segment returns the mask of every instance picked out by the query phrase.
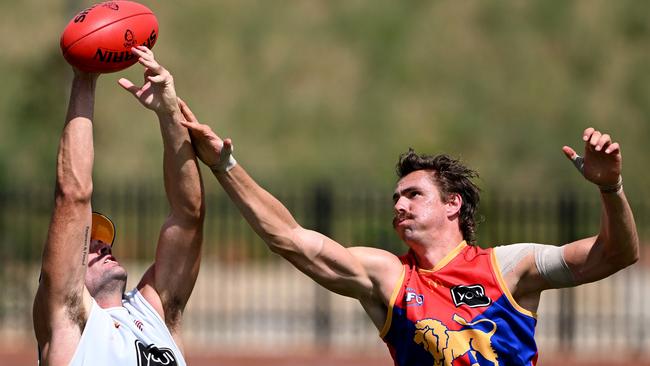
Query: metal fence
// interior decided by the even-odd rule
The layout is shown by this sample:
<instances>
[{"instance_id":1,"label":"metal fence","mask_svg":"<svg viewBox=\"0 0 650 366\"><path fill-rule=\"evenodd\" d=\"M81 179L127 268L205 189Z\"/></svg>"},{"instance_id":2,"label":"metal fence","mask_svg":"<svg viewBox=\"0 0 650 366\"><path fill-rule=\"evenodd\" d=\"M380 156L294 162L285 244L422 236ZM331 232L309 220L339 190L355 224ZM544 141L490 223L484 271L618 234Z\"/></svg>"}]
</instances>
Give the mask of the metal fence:
<instances>
[{"instance_id":1,"label":"metal fence","mask_svg":"<svg viewBox=\"0 0 650 366\"><path fill-rule=\"evenodd\" d=\"M297 348L331 349L340 352L385 352L385 347L357 301L329 293L269 251L242 219L234 206L223 193L218 192L207 197L207 217L201 273L186 312L185 331L186 345L190 348L215 352L254 349L264 352L292 352ZM541 350L610 355L614 352L633 352L647 358L650 347L650 267L643 261L603 281L571 289L544 292L539 312L537 339ZM22 342L33 342L31 308L39 271L41 250L45 238L53 201L51 189L24 188L0 191L0 283L3 296L0 300L0 342L5 345ZM483 246L521 242L559 244L596 233L599 225L600 206L595 193L589 200L570 195L548 198L511 199L490 195L483 200L481 213L487 218L479 226L479 243ZM303 225L326 233L344 245L366 245L384 248L397 254L406 250L392 231L391 192L336 191L324 184L316 187L275 192ZM117 227L115 254L129 271L129 285L133 287L152 260L159 228L167 212L166 200L159 187L125 185L114 190L95 192L93 207L111 216ZM633 206L642 242L648 232L647 202L634 202Z\"/></svg>"}]
</instances>

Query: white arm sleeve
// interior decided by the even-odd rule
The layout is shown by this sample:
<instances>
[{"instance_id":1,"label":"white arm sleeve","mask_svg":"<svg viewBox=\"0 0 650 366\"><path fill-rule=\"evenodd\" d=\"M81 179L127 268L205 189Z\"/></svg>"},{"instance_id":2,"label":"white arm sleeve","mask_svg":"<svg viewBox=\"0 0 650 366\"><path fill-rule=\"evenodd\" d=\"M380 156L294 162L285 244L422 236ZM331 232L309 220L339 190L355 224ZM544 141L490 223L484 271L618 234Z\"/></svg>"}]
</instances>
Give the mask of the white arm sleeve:
<instances>
[{"instance_id":1,"label":"white arm sleeve","mask_svg":"<svg viewBox=\"0 0 650 366\"><path fill-rule=\"evenodd\" d=\"M521 260L529 255L534 255L536 267L539 272L546 281L555 288L575 286L575 279L563 256L563 247L531 243L521 243L501 246L495 248L495 254L501 267L501 272L503 276L514 270Z\"/></svg>"}]
</instances>

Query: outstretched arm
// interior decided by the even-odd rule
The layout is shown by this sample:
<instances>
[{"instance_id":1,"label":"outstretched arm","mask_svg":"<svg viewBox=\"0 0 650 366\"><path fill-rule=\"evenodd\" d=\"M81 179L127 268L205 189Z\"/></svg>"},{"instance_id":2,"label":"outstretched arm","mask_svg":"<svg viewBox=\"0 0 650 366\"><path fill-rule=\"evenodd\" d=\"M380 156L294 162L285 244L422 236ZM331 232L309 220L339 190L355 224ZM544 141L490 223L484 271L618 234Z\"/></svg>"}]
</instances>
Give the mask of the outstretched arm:
<instances>
[{"instance_id":1,"label":"outstretched arm","mask_svg":"<svg viewBox=\"0 0 650 366\"><path fill-rule=\"evenodd\" d=\"M82 73L75 70L65 125L59 143L56 170L55 203L42 258L41 278L33 307L33 317L36 336L45 362L58 363L68 363L80 338L91 306L91 298L84 285L87 261L91 220L92 171L94 150L93 143L92 122L94 107L95 87L98 75Z\"/></svg>"},{"instance_id":2,"label":"outstretched arm","mask_svg":"<svg viewBox=\"0 0 650 366\"><path fill-rule=\"evenodd\" d=\"M244 217L255 231L267 244L271 250L287 259L297 268L328 289L343 295L359 299L375 323L382 324L385 319L385 306L388 302L394 285L401 273L402 267L397 257L380 249L358 247L346 248L321 233L306 229L299 225L285 206L268 192L259 186L231 156L232 143L229 139L221 140L208 126L194 122L182 123L190 129L194 146L200 159L209 166L220 183L237 206Z\"/></svg>"},{"instance_id":3,"label":"outstretched arm","mask_svg":"<svg viewBox=\"0 0 650 366\"><path fill-rule=\"evenodd\" d=\"M563 146L563 152L583 174L585 178L599 188L602 207L599 233L595 236L582 239L567 244L562 247L540 246L538 252L525 258L519 272L520 280L514 280L516 290L523 298L532 297L535 304L539 299L539 292L544 289L574 286L603 279L636 262L639 257L639 240L633 214L623 190L621 174L622 159L619 144L612 141L610 136L588 127L583 134L585 145L584 157L578 155L575 150L567 146Z\"/></svg>"},{"instance_id":4,"label":"outstretched arm","mask_svg":"<svg viewBox=\"0 0 650 366\"><path fill-rule=\"evenodd\" d=\"M587 128L582 135L585 142L585 152L583 161L572 148L565 146L563 150L566 156L574 162L583 173L586 179L599 187L602 205L600 231L598 235L567 244L564 249L564 258L571 269L577 284L592 282L606 277L636 262L639 257L639 239L632 211L623 190L621 173L622 159L619 144L612 141L610 136L592 128Z\"/></svg>"},{"instance_id":5,"label":"outstretched arm","mask_svg":"<svg viewBox=\"0 0 650 366\"><path fill-rule=\"evenodd\" d=\"M145 107L151 109L157 114L163 141L163 168L165 189L170 206L170 213L160 231L154 264L144 275L138 287L147 300L155 306L174 334L180 324L181 316L192 291L198 275L202 237L204 210L203 188L197 162L187 129L180 123L185 120L175 90L172 75L156 61L152 52L144 46L134 48L134 53L139 57L139 61L145 68L145 83L140 87L125 79L120 79L119 84L134 95Z\"/></svg>"}]
</instances>

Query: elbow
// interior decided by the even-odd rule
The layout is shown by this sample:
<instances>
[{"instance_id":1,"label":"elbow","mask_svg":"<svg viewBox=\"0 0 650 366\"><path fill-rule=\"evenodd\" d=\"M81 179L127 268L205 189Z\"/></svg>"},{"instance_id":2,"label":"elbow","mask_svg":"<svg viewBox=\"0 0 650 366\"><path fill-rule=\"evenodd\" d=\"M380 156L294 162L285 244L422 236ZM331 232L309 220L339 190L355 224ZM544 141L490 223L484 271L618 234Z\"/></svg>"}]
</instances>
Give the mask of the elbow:
<instances>
[{"instance_id":1,"label":"elbow","mask_svg":"<svg viewBox=\"0 0 650 366\"><path fill-rule=\"evenodd\" d=\"M190 201L185 207L183 211L183 215L185 219L185 221L194 223L194 224L198 225L202 224L205 218L205 206L204 202L202 198L198 198L197 200Z\"/></svg>"},{"instance_id":2,"label":"elbow","mask_svg":"<svg viewBox=\"0 0 650 366\"><path fill-rule=\"evenodd\" d=\"M193 194L188 196L179 204L172 206L172 215L184 222L195 226L199 226L203 224L205 217L205 202L202 194Z\"/></svg>"},{"instance_id":3,"label":"elbow","mask_svg":"<svg viewBox=\"0 0 650 366\"><path fill-rule=\"evenodd\" d=\"M296 253L297 249L296 245L289 240L283 239L276 236L268 237L264 239L267 245L271 252L286 258L292 253Z\"/></svg>"},{"instance_id":4,"label":"elbow","mask_svg":"<svg viewBox=\"0 0 650 366\"><path fill-rule=\"evenodd\" d=\"M632 249L627 257L627 261L626 266L629 266L638 262L640 258L640 247L638 237L637 235L633 240L631 245Z\"/></svg>"},{"instance_id":5,"label":"elbow","mask_svg":"<svg viewBox=\"0 0 650 366\"><path fill-rule=\"evenodd\" d=\"M321 253L324 247L324 243L322 235L302 228L298 226L293 228L289 227L275 232L267 232L263 238L272 252L281 256L293 262L299 258L308 262L313 262Z\"/></svg>"},{"instance_id":6,"label":"elbow","mask_svg":"<svg viewBox=\"0 0 650 366\"><path fill-rule=\"evenodd\" d=\"M294 239L290 232L267 232L263 235L263 239L267 245L270 251L285 258L289 258L293 254L299 251L299 246Z\"/></svg>"},{"instance_id":7,"label":"elbow","mask_svg":"<svg viewBox=\"0 0 650 366\"><path fill-rule=\"evenodd\" d=\"M640 258L640 252L638 244L635 249L633 254L631 255L629 259L628 266L634 264L638 262Z\"/></svg>"},{"instance_id":8,"label":"elbow","mask_svg":"<svg viewBox=\"0 0 650 366\"><path fill-rule=\"evenodd\" d=\"M196 182L191 182L189 188L185 190L181 197L183 197L182 210L187 218L196 222L203 222L205 215L205 193L203 185L201 181Z\"/></svg>"},{"instance_id":9,"label":"elbow","mask_svg":"<svg viewBox=\"0 0 650 366\"><path fill-rule=\"evenodd\" d=\"M638 262L640 258L640 253L639 249L638 240L635 245L628 251L624 253L620 253L617 255L611 258L612 262L617 266L619 270L630 266Z\"/></svg>"},{"instance_id":10,"label":"elbow","mask_svg":"<svg viewBox=\"0 0 650 366\"><path fill-rule=\"evenodd\" d=\"M93 189L93 185L91 181L83 183L79 182L72 183L59 181L58 180L55 191L55 199L58 204L90 204L92 197Z\"/></svg>"}]
</instances>

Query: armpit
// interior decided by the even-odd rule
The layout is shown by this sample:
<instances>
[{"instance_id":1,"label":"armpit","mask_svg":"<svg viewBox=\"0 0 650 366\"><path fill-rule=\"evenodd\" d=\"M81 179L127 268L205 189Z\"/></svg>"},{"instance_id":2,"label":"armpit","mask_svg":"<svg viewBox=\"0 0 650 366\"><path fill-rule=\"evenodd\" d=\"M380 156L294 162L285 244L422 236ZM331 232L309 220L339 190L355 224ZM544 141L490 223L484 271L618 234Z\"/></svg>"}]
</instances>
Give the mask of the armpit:
<instances>
[{"instance_id":1,"label":"armpit","mask_svg":"<svg viewBox=\"0 0 650 366\"><path fill-rule=\"evenodd\" d=\"M74 293L66 296L65 301L65 311L68 318L75 324L79 327L79 331L83 333L88 316L85 312L82 301L82 295Z\"/></svg>"}]
</instances>

